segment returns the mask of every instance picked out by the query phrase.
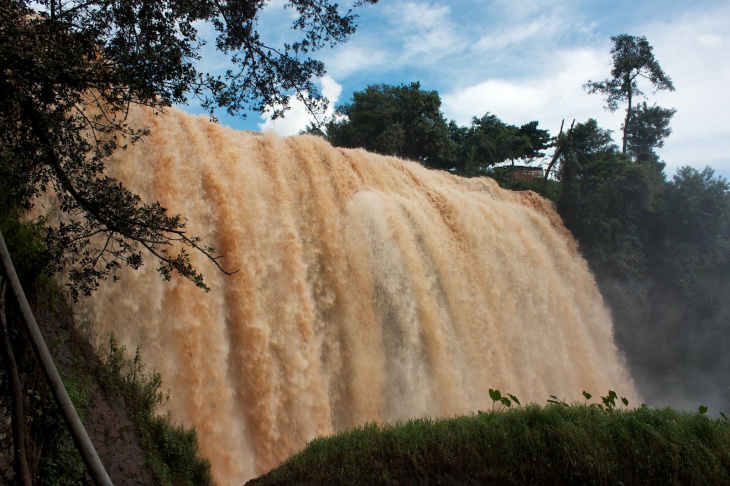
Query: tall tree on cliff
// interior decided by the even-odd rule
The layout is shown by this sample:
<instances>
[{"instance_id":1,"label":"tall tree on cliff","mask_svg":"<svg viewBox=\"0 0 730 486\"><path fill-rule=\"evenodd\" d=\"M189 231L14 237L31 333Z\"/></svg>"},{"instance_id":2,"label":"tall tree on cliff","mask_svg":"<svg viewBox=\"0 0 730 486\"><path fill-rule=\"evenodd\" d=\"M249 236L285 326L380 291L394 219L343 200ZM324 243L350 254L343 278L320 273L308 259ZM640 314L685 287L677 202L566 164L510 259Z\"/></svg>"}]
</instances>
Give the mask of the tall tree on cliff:
<instances>
[{"instance_id":1,"label":"tall tree on cliff","mask_svg":"<svg viewBox=\"0 0 730 486\"><path fill-rule=\"evenodd\" d=\"M145 202L104 173L106 158L120 145L145 136L143 128L130 126L126 120L130 104L148 106L159 112L173 104L186 103L192 95L208 109L225 108L230 114L241 114L246 107L255 110L286 106L292 95L304 101L313 111L327 103L311 80L325 73L323 63L309 56L318 49L345 41L355 30L355 15L329 0L288 0L285 5L295 13L292 28L301 35L300 40L278 47L266 43L258 33L259 14L268 3L260 0L225 1L149 0L36 1L18 0L0 2L0 194L5 205L31 209L42 194L55 194L66 217L63 222L48 227L48 243L57 267L69 268L69 285L74 297L92 292L101 280L112 276L123 264L137 269L143 262L142 247L156 257L162 277L168 280L175 271L205 289L202 275L190 262L189 251L200 251L221 268L212 248L186 233L184 217L170 215L158 202ZM210 22L216 30L215 47L231 59L232 66L223 77L198 72L195 65L203 45L196 28L200 22ZM281 116L286 108L276 108L273 117ZM93 239L100 243L98 249L89 243ZM356 5L378 1L360 0Z\"/></svg>"},{"instance_id":2,"label":"tall tree on cliff","mask_svg":"<svg viewBox=\"0 0 730 486\"><path fill-rule=\"evenodd\" d=\"M669 76L665 74L652 53L653 48L644 36L638 37L624 34L610 37L614 45L611 51L613 58L613 66L611 72L611 78L600 82L588 81L583 87L589 94L600 93L605 96L607 109L612 112L616 111L620 104L627 103L626 115L623 127L623 139L622 152L627 154L628 142L628 136L633 118L633 101L638 96L644 96L638 85L639 78L646 78L656 90L665 90L674 91L674 86Z\"/></svg>"}]
</instances>

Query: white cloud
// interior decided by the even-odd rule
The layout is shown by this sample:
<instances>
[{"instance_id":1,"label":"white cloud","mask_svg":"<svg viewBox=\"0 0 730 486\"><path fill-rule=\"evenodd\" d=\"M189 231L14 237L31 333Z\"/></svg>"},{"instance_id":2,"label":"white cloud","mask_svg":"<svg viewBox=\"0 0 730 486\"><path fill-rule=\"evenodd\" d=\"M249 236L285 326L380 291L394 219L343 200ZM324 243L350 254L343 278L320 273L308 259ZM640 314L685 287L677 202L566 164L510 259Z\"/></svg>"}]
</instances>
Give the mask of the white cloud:
<instances>
[{"instance_id":1,"label":"white cloud","mask_svg":"<svg viewBox=\"0 0 730 486\"><path fill-rule=\"evenodd\" d=\"M403 58L409 58L415 56L420 57L424 54L435 57L450 51L457 42L458 36L450 19L451 11L448 6L432 5L428 3L405 2L398 4L392 4L388 10L392 19L395 27L403 33Z\"/></svg>"},{"instance_id":2,"label":"white cloud","mask_svg":"<svg viewBox=\"0 0 730 486\"><path fill-rule=\"evenodd\" d=\"M672 176L678 166L691 165L699 169L709 164L725 177L730 177L730 158L727 151L727 142L730 138L730 125L727 121L727 113L730 108L730 58L726 47L726 34L730 29L730 7L726 6L710 11L706 11L693 16L680 18L667 22L654 22L646 25L646 35L654 47L655 56L667 74L671 76L676 88L676 92L660 92L650 98L662 106L676 108L677 112L672 121L673 134L666 141L662 154L668 165L666 173Z\"/></svg>"},{"instance_id":3,"label":"white cloud","mask_svg":"<svg viewBox=\"0 0 730 486\"><path fill-rule=\"evenodd\" d=\"M678 109L672 123L673 131L660 154L668 163L667 173L671 176L679 165L690 163L699 168L709 164L730 178L730 158L725 147L730 134L726 113L730 110L730 58L728 52L730 25L730 7L717 0L699 0L691 6L672 1L656 10L659 0L638 4L625 0L593 6L576 0L448 0L391 0L357 10L359 31L345 44L319 52L331 76L345 86L345 96L375 83L397 84L420 80L425 89L439 90L445 115L463 125L489 111L509 123L520 124L536 119L555 135L564 117L568 126L574 117L579 122L595 117L602 127L613 130L619 144L623 112L605 112L600 95L586 95L581 86L590 79L600 80L610 76L610 36L624 32L647 37L661 66L673 78L677 92L650 94L648 102ZM309 116L297 102L284 120L273 122L265 116L259 126L289 134L306 127ZM218 58L206 56L205 60L219 68ZM333 102L340 97L326 93Z\"/></svg>"},{"instance_id":4,"label":"white cloud","mask_svg":"<svg viewBox=\"0 0 730 486\"><path fill-rule=\"evenodd\" d=\"M703 34L696 38L699 44L705 47L709 47L714 48L721 47L724 41L722 36L714 34Z\"/></svg>"},{"instance_id":5,"label":"white cloud","mask_svg":"<svg viewBox=\"0 0 730 486\"><path fill-rule=\"evenodd\" d=\"M459 27L454 23L450 6L427 2L401 1L395 1L384 5L370 21L379 25L367 35L355 34L354 38L345 46L338 47L333 55L328 56L327 63L330 70L338 74L348 75L377 68L391 70L409 66L416 66L420 69L456 52L466 49L468 42L461 34Z\"/></svg>"},{"instance_id":6,"label":"white cloud","mask_svg":"<svg viewBox=\"0 0 730 486\"><path fill-rule=\"evenodd\" d=\"M491 33L482 37L471 47L473 51L480 52L500 50L512 45L524 42L537 34L544 33L545 29L550 27L551 18L541 18L524 25L518 26L514 28L501 28L496 32Z\"/></svg>"},{"instance_id":7,"label":"white cloud","mask_svg":"<svg viewBox=\"0 0 730 486\"><path fill-rule=\"evenodd\" d=\"M334 76L341 78L382 66L388 63L390 57L386 51L350 43L335 50L327 57L325 62L329 72Z\"/></svg>"},{"instance_id":8,"label":"white cloud","mask_svg":"<svg viewBox=\"0 0 730 486\"><path fill-rule=\"evenodd\" d=\"M264 112L261 117L264 121L258 124L259 129L263 131L272 130L279 135L284 136L288 136L298 134L301 130L305 129L310 122L314 120L313 116L307 109L303 102L292 97L290 101L290 108L283 118L271 119L271 111ZM318 115L323 119L332 116L335 102L339 99L342 89L341 85L328 75L325 75L319 80L321 93L330 101L326 113Z\"/></svg>"},{"instance_id":9,"label":"white cloud","mask_svg":"<svg viewBox=\"0 0 730 486\"><path fill-rule=\"evenodd\" d=\"M463 125L470 123L472 116L481 116L488 111L495 114L507 123L520 125L536 119L554 134L558 132L562 120L565 119L568 126L573 119L582 122L592 117L597 119L608 128L617 120L616 114L607 113L602 108L602 100L597 96L588 96L581 87L589 78L599 78L605 75L606 68L603 56L598 51L587 49L576 49L553 53L553 59L538 76L531 76L520 79L490 79L467 88L443 95L443 110L446 116Z\"/></svg>"}]
</instances>

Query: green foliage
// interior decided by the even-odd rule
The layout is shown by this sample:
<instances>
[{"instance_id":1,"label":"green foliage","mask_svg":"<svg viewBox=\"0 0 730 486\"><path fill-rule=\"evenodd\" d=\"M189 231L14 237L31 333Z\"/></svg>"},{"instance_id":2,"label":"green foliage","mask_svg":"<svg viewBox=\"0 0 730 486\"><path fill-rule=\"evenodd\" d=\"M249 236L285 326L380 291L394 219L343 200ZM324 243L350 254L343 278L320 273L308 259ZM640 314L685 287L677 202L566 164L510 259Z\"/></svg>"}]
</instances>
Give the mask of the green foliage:
<instances>
[{"instance_id":1,"label":"green foliage","mask_svg":"<svg viewBox=\"0 0 730 486\"><path fill-rule=\"evenodd\" d=\"M488 392L493 402L492 407L492 411L495 412L495 403L500 403L500 408L497 409L496 412L500 412L511 407L512 404L516 402L517 406L521 406L521 404L517 397L511 394L507 393L504 397L499 390L492 389L490 388Z\"/></svg>"},{"instance_id":2,"label":"green foliage","mask_svg":"<svg viewBox=\"0 0 730 486\"><path fill-rule=\"evenodd\" d=\"M544 185L543 178L535 177L521 173L520 170L510 166L504 166L502 167L491 167L484 171L483 175L491 178L503 188L515 191L532 191L542 195L551 201L556 202L560 199L561 191L561 184L557 181L548 179Z\"/></svg>"},{"instance_id":3,"label":"green foliage","mask_svg":"<svg viewBox=\"0 0 730 486\"><path fill-rule=\"evenodd\" d=\"M139 429L148 467L158 484L171 486L184 485L194 486L212 484L212 477L209 460L199 457L198 442L195 429L186 429L182 424L175 423L170 414L160 414L169 397L169 393L163 394L161 390L161 376L155 372L147 372L138 347L133 358L128 360L125 356L126 347L120 346L113 333L109 340L109 347L104 356L104 380L107 386L118 390L125 400L132 419Z\"/></svg>"},{"instance_id":4,"label":"green foliage","mask_svg":"<svg viewBox=\"0 0 730 486\"><path fill-rule=\"evenodd\" d=\"M34 484L45 485L85 485L86 469L73 441L63 416L47 384L28 339L20 324L21 318L15 300L7 297L4 303L9 336L22 387L22 403L24 415L25 443L25 455ZM42 258L36 258L33 251L44 252L42 240L36 242L29 237L28 247L19 252L19 261L28 265L21 276L27 286L32 301L43 300L44 306L32 305L41 315L58 317L57 303L61 293L57 285L42 273ZM72 353L67 371L58 369L72 403L82 419L90 406L90 376L82 372L82 362ZM0 454L12 456L11 437L0 446ZM14 221L21 233L27 229L32 236L33 224ZM46 319L38 319L45 335ZM54 341L53 346L54 352L58 351L61 344Z\"/></svg>"},{"instance_id":5,"label":"green foliage","mask_svg":"<svg viewBox=\"0 0 730 486\"><path fill-rule=\"evenodd\" d=\"M31 439L29 449L32 457L37 457L33 467L37 483L46 486L73 486L85 484L86 467L73 441L62 414L50 391L38 375L24 391L26 420ZM64 384L74 406L82 419L89 406L89 376L80 372L79 364L75 363L74 372L70 374L61 373Z\"/></svg>"},{"instance_id":6,"label":"green foliage","mask_svg":"<svg viewBox=\"0 0 730 486\"><path fill-rule=\"evenodd\" d=\"M212 484L209 461L200 457L195 431L173 421L169 415L159 415L168 397L161 392L161 379L159 373L147 373L138 351L130 361L124 357L124 350L112 335L109 348L101 368L102 380L108 389L121 394L127 406L125 410L138 428L150 470L159 484L175 485L179 484L196 485ZM62 415L38 367L29 343L18 329L14 300L6 301L14 352L24 384L23 391L27 433L26 443L31 471L38 485L86 485L86 468L71 437ZM37 315L45 316L38 321L47 336L49 326L59 326L58 321L67 319L71 312L57 283L43 272L45 261L45 241L43 237L43 227L33 222L21 222L14 218L16 213L0 214L0 226L8 237L16 268L24 269L21 274L26 292ZM96 377L85 367L84 360L75 346L70 345L68 331L63 331L50 343L53 353L57 355L65 350L70 351L71 369L66 373L58 369L74 406L82 419L91 405L89 388ZM13 454L9 447L1 452Z\"/></svg>"},{"instance_id":7,"label":"green foliage","mask_svg":"<svg viewBox=\"0 0 730 486\"><path fill-rule=\"evenodd\" d=\"M671 183L667 184L661 196L658 214L660 225L658 229L664 235L657 243L661 252L652 258L654 271L671 282L690 298L706 306L715 307L722 305L727 299L728 281L725 273L730 267L730 186L724 178L716 177L713 170L708 167L701 171L688 167L683 167L678 170Z\"/></svg>"},{"instance_id":8,"label":"green foliage","mask_svg":"<svg viewBox=\"0 0 730 486\"><path fill-rule=\"evenodd\" d=\"M370 424L329 438L314 439L302 452L291 457L278 468L248 484L254 486L284 484L489 484L584 484L607 485L681 484L702 485L726 484L730 479L730 425L727 421L668 409L655 410L647 407L632 410L599 408L578 404L568 406L552 404L542 407L532 404L522 407L447 419L417 419L395 425Z\"/></svg>"},{"instance_id":9,"label":"green foliage","mask_svg":"<svg viewBox=\"0 0 730 486\"><path fill-rule=\"evenodd\" d=\"M627 147L633 114L633 98L644 95L638 85L638 79L648 79L655 90L668 90L673 91L674 87L670 77L665 74L653 55L651 46L645 37L636 37L624 34L610 37L613 45L611 52L613 59L613 66L611 72L611 78L600 82L588 81L583 88L590 93L599 93L605 96L607 109L613 112L617 110L620 103L627 103L626 116L623 129L624 130L623 153L627 153Z\"/></svg>"},{"instance_id":10,"label":"green foliage","mask_svg":"<svg viewBox=\"0 0 730 486\"><path fill-rule=\"evenodd\" d=\"M629 101L633 97L645 94L638 88L638 78L648 79L656 90L675 90L672 81L663 71L653 55L653 49L644 36L637 37L624 34L610 37L614 45L611 50L613 60L611 78L600 82L590 81L583 86L590 93L602 93L606 98L607 108L611 111L616 111L620 103Z\"/></svg>"},{"instance_id":11,"label":"green foliage","mask_svg":"<svg viewBox=\"0 0 730 486\"><path fill-rule=\"evenodd\" d=\"M352 102L338 106L336 119L326 124L326 137L333 145L352 148L359 147L384 155L392 155L420 162L428 167L447 169L454 165L454 147L449 137L447 124L440 110L441 101L437 92L421 90L420 83L416 82L407 85L393 86L384 84L368 86L364 91L353 93Z\"/></svg>"},{"instance_id":12,"label":"green foliage","mask_svg":"<svg viewBox=\"0 0 730 486\"><path fill-rule=\"evenodd\" d=\"M637 163L659 163L659 157L653 149L663 147L664 139L671 134L670 122L672 117L676 113L676 109L667 109L654 105L650 107L644 102L632 111L627 138L627 151Z\"/></svg>"},{"instance_id":13,"label":"green foliage","mask_svg":"<svg viewBox=\"0 0 730 486\"><path fill-rule=\"evenodd\" d=\"M546 149L550 138L547 130L537 129L538 122L534 121L519 127L502 122L496 115L488 113L480 118L474 117L470 127L458 127L454 124L451 125L451 135L457 146L458 159L457 170L461 175L471 176L484 174L488 167L507 161L525 160L543 156L542 150Z\"/></svg>"},{"instance_id":14,"label":"green foliage","mask_svg":"<svg viewBox=\"0 0 730 486\"><path fill-rule=\"evenodd\" d=\"M594 272L620 278L636 279L643 270L646 258L641 231L653 212L655 194L660 180L653 167L633 164L629 158L620 154L610 138L610 132L602 130L592 118L584 124L578 123L568 134L568 147L564 154L558 175L562 186L558 209L565 223L580 243L583 254L590 263Z\"/></svg>"},{"instance_id":15,"label":"green foliage","mask_svg":"<svg viewBox=\"0 0 730 486\"><path fill-rule=\"evenodd\" d=\"M526 160L544 156L543 150L549 146L550 137L548 131L539 129L537 120L518 127L506 124L495 115L487 113L481 118L474 118L470 127L460 127L452 120L448 125L440 109L441 101L437 91L421 91L418 81L408 85L393 86L385 84L368 86L363 92L354 92L352 101L339 106L335 118L323 127L312 125L307 128L306 133L324 136L332 145L353 148L358 147L385 155L393 155L420 162L428 167L453 170L458 174L466 176L484 175L488 167L507 160Z\"/></svg>"}]
</instances>

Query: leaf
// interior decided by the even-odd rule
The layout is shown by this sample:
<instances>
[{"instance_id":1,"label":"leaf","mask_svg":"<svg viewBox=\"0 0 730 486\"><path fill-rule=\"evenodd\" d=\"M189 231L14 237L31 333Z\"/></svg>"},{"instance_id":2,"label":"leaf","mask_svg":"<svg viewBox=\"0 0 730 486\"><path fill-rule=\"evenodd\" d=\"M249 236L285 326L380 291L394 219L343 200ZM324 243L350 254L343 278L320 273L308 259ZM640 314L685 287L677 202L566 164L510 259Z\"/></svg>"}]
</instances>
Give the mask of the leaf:
<instances>
[{"instance_id":1,"label":"leaf","mask_svg":"<svg viewBox=\"0 0 730 486\"><path fill-rule=\"evenodd\" d=\"M708 410L708 408L706 406L700 405L698 411L700 415L705 415Z\"/></svg>"},{"instance_id":2,"label":"leaf","mask_svg":"<svg viewBox=\"0 0 730 486\"><path fill-rule=\"evenodd\" d=\"M617 397L616 391L610 390L607 396L601 397L602 401L607 408L611 409L615 408L615 401Z\"/></svg>"},{"instance_id":3,"label":"leaf","mask_svg":"<svg viewBox=\"0 0 730 486\"><path fill-rule=\"evenodd\" d=\"M723 412L719 412L719 413L725 421L730 421L730 420Z\"/></svg>"},{"instance_id":4,"label":"leaf","mask_svg":"<svg viewBox=\"0 0 730 486\"><path fill-rule=\"evenodd\" d=\"M500 401L501 397L502 399L501 393L499 390L495 390L490 388L489 391L490 398L495 402Z\"/></svg>"},{"instance_id":5,"label":"leaf","mask_svg":"<svg viewBox=\"0 0 730 486\"><path fill-rule=\"evenodd\" d=\"M629 402L627 398L623 397L621 397L621 400L624 405L624 406L628 406Z\"/></svg>"},{"instance_id":6,"label":"leaf","mask_svg":"<svg viewBox=\"0 0 730 486\"><path fill-rule=\"evenodd\" d=\"M508 395L511 399L514 402L519 406L521 406L521 404L517 397L513 395L508 393Z\"/></svg>"},{"instance_id":7,"label":"leaf","mask_svg":"<svg viewBox=\"0 0 730 486\"><path fill-rule=\"evenodd\" d=\"M564 406L568 408L570 408L570 406L563 400L558 399L555 395L551 395L551 399L548 399L547 402L550 403Z\"/></svg>"},{"instance_id":8,"label":"leaf","mask_svg":"<svg viewBox=\"0 0 730 486\"><path fill-rule=\"evenodd\" d=\"M591 394L586 392L587 391L583 391L583 393L582 393L586 400L590 400L592 397L592 395Z\"/></svg>"},{"instance_id":9,"label":"leaf","mask_svg":"<svg viewBox=\"0 0 730 486\"><path fill-rule=\"evenodd\" d=\"M511 406L511 402L508 398L504 397L500 397L500 402L504 405L509 408Z\"/></svg>"}]
</instances>

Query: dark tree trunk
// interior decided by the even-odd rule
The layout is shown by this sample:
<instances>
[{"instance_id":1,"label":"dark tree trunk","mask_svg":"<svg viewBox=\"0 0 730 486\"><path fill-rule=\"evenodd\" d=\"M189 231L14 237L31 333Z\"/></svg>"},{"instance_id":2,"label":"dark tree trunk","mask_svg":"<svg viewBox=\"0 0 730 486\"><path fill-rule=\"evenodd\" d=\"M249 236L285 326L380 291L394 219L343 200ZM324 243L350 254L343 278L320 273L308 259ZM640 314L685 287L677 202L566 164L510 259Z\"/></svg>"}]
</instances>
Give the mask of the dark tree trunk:
<instances>
[{"instance_id":1,"label":"dark tree trunk","mask_svg":"<svg viewBox=\"0 0 730 486\"><path fill-rule=\"evenodd\" d=\"M32 486L31 477L26 455L24 425L25 421L23 407L22 390L17 367L6 327L7 321L5 311L5 292L6 282L4 278L0 277L0 346L2 350L2 357L6 367L10 383L12 411L11 417L13 440L14 457L16 472L19 478L19 483L24 486Z\"/></svg>"},{"instance_id":2,"label":"dark tree trunk","mask_svg":"<svg viewBox=\"0 0 730 486\"><path fill-rule=\"evenodd\" d=\"M628 90L627 94L628 100L628 104L624 126L623 133L622 153L625 154L627 153L627 141L629 126L630 121L632 113L632 97L633 91L631 87L631 82L629 79L628 86Z\"/></svg>"}]
</instances>

